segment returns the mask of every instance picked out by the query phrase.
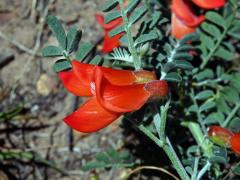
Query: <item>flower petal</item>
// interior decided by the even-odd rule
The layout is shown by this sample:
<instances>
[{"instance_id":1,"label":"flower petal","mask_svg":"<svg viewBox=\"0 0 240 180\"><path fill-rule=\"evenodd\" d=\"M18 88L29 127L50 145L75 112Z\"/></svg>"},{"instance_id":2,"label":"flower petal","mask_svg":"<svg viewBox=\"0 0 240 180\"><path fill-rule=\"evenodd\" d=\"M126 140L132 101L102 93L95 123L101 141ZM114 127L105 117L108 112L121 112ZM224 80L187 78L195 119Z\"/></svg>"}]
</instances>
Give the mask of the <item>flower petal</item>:
<instances>
[{"instance_id":1,"label":"flower petal","mask_svg":"<svg viewBox=\"0 0 240 180\"><path fill-rule=\"evenodd\" d=\"M237 133L233 135L230 140L231 147L234 152L240 154L240 133Z\"/></svg>"},{"instance_id":2,"label":"flower petal","mask_svg":"<svg viewBox=\"0 0 240 180\"><path fill-rule=\"evenodd\" d=\"M75 95L80 96L92 96L92 95L89 84L87 87L86 85L83 81L83 80L78 78L73 72L74 71L63 71L59 73L58 72L59 77L61 80L64 86L67 90Z\"/></svg>"},{"instance_id":3,"label":"flower petal","mask_svg":"<svg viewBox=\"0 0 240 180\"><path fill-rule=\"evenodd\" d=\"M224 6L225 2L226 4L225 0L192 0L196 5L202 8L207 9L211 9L218 8Z\"/></svg>"},{"instance_id":4,"label":"flower petal","mask_svg":"<svg viewBox=\"0 0 240 180\"><path fill-rule=\"evenodd\" d=\"M124 70L117 70L115 69L98 66L101 69L105 76L111 84L118 85L127 85L135 83L136 79L136 77L133 72L134 71ZM81 79L85 79L86 84L90 84L93 80L93 76L95 71L96 66L94 65L87 64L81 63L75 60L73 60L72 63L74 73L78 76L77 77Z\"/></svg>"},{"instance_id":5,"label":"flower petal","mask_svg":"<svg viewBox=\"0 0 240 180\"><path fill-rule=\"evenodd\" d=\"M177 17L175 14L172 14L171 31L172 36L173 36L178 39L180 39L186 35L191 33L195 32L196 27L189 27L185 24L179 19Z\"/></svg>"},{"instance_id":6,"label":"flower petal","mask_svg":"<svg viewBox=\"0 0 240 180\"><path fill-rule=\"evenodd\" d=\"M73 60L72 63L73 71L76 76L80 79L81 79L85 86L89 86L92 81L93 81L95 69L96 66L94 65L82 63L76 60Z\"/></svg>"},{"instance_id":7,"label":"flower petal","mask_svg":"<svg viewBox=\"0 0 240 180\"><path fill-rule=\"evenodd\" d=\"M77 109L77 110L65 118L64 119L65 123L66 123L72 128L78 131L87 133L91 132L95 132L105 127L118 118L118 117L122 114L118 113L111 112L102 107L97 101L96 98L91 98Z\"/></svg>"},{"instance_id":8,"label":"flower petal","mask_svg":"<svg viewBox=\"0 0 240 180\"><path fill-rule=\"evenodd\" d=\"M189 1L179 0L173 0L172 6L172 10L173 12L177 17L179 19L188 26L192 27L197 26L206 18L203 15L197 16L194 12L191 7L191 5Z\"/></svg>"},{"instance_id":9,"label":"flower petal","mask_svg":"<svg viewBox=\"0 0 240 180\"><path fill-rule=\"evenodd\" d=\"M101 52L103 53L107 53L111 52L114 48L116 48L120 46L120 40L119 40L122 36L125 33L121 33L112 37L111 37L108 35L109 31L105 31L105 33L102 47Z\"/></svg>"},{"instance_id":10,"label":"flower petal","mask_svg":"<svg viewBox=\"0 0 240 180\"><path fill-rule=\"evenodd\" d=\"M109 110L116 112L128 112L135 111L139 109L146 103L150 96L150 92L149 94L144 88L145 84L136 84L124 86L118 86L110 84L108 80L104 77L102 72L100 68L96 68L95 76L96 96L99 103L104 107Z\"/></svg>"},{"instance_id":11,"label":"flower petal","mask_svg":"<svg viewBox=\"0 0 240 180\"><path fill-rule=\"evenodd\" d=\"M116 27L122 24L122 19L120 18L118 18L114 20L107 24L104 22L104 15L100 13L96 13L95 16L98 23L106 30L111 30Z\"/></svg>"}]
</instances>

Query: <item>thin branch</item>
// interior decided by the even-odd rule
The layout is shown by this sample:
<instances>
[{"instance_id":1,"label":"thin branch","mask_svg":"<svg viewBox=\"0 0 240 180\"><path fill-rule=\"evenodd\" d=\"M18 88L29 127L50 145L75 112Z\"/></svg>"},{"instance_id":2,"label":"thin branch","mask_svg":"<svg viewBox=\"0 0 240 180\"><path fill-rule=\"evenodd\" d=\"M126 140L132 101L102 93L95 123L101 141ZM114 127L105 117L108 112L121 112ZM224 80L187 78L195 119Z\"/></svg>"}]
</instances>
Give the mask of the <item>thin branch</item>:
<instances>
[{"instance_id":1,"label":"thin branch","mask_svg":"<svg viewBox=\"0 0 240 180\"><path fill-rule=\"evenodd\" d=\"M145 169L152 170L154 170L162 172L170 176L174 179L176 180L180 180L180 179L170 172L163 168L152 166L142 166L138 167L130 171L123 179L127 179L133 174Z\"/></svg>"}]
</instances>

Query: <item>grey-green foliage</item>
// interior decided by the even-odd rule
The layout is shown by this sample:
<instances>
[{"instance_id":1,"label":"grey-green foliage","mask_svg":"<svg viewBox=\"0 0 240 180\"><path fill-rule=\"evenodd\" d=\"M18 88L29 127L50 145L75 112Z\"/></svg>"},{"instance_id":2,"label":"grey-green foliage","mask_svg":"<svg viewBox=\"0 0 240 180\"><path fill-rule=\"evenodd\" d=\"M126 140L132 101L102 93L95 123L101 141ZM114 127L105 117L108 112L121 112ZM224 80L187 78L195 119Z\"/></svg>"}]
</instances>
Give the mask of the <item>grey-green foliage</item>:
<instances>
[{"instance_id":1,"label":"grey-green foliage","mask_svg":"<svg viewBox=\"0 0 240 180\"><path fill-rule=\"evenodd\" d=\"M111 30L109 33L110 36L114 36L121 33L126 31L125 26L130 26L134 24L144 17L144 14L146 14L148 9L147 8L147 7L143 5L139 5L140 1L141 0L138 0L130 1L123 11L120 10L120 6L119 4L120 0L116 0L112 1L106 1L102 9L103 12L107 12L105 16L105 23L109 23L118 18L123 18L124 14L127 14L128 24L118 26Z\"/></svg>"},{"instance_id":2,"label":"grey-green foliage","mask_svg":"<svg viewBox=\"0 0 240 180\"><path fill-rule=\"evenodd\" d=\"M211 11L206 14L206 22L202 23L201 27L198 32L200 36L201 43L199 47L202 53L201 54L201 59L205 62L203 66L200 68L203 68L208 61L213 57L216 57L228 61L233 59L234 57L235 50L234 46L230 43L228 36L229 38L229 36L235 39L240 39L240 23L238 18L237 17L237 13L239 13L239 8L237 4L237 1L232 2L234 3L229 3L222 13Z\"/></svg>"},{"instance_id":3,"label":"grey-green foliage","mask_svg":"<svg viewBox=\"0 0 240 180\"><path fill-rule=\"evenodd\" d=\"M112 148L109 148L108 150L96 154L95 157L96 160L91 162L88 162L83 168L84 171L88 171L90 170L102 168L125 167L132 167L134 164L130 155L127 151L119 152Z\"/></svg>"},{"instance_id":4,"label":"grey-green foliage","mask_svg":"<svg viewBox=\"0 0 240 180\"><path fill-rule=\"evenodd\" d=\"M195 48L188 42L193 42L197 40L198 40L198 38L197 34L190 34L177 41L171 38L169 38L169 42L165 43L163 49L164 47L164 55L163 53L159 53L157 57L157 59L160 63L161 65L160 69L161 73L161 79L164 79L168 81L181 81L181 76L175 71L178 69L188 70L192 70L193 68L192 64L190 62L193 58L192 54L189 52Z\"/></svg>"},{"instance_id":5,"label":"grey-green foliage","mask_svg":"<svg viewBox=\"0 0 240 180\"><path fill-rule=\"evenodd\" d=\"M194 109L193 112L200 112L204 120L204 123L208 125L213 124L219 124L225 127L230 127L236 130L240 130L240 125L238 122L240 118L240 73L234 71L229 73L224 71L224 67L218 66L214 72L212 69L206 69L195 74L193 77L196 82L193 84L200 90L194 97L198 103L200 109Z\"/></svg>"},{"instance_id":6,"label":"grey-green foliage","mask_svg":"<svg viewBox=\"0 0 240 180\"><path fill-rule=\"evenodd\" d=\"M80 39L81 41L82 32L75 27L70 27L67 36L61 22L54 16L51 15L47 17L47 22L51 30L55 36L58 42L58 45L49 45L43 48L42 51L43 56L48 57L58 57L58 59L53 66L54 72L58 72L70 69L71 67L71 55L75 53L75 59L83 61L89 54L92 50L94 46L90 43L82 43L79 45Z\"/></svg>"}]
</instances>

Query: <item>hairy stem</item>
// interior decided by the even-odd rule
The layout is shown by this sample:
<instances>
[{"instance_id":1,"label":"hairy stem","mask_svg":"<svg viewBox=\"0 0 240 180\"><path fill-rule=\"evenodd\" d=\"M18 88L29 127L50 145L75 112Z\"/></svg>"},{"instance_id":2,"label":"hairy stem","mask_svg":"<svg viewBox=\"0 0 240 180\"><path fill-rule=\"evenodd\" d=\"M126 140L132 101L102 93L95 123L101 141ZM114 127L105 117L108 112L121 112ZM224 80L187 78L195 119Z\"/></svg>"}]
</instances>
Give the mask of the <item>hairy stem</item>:
<instances>
[{"instance_id":1,"label":"hairy stem","mask_svg":"<svg viewBox=\"0 0 240 180\"><path fill-rule=\"evenodd\" d=\"M180 177L184 180L191 180L186 172L186 171L173 148L171 143L168 138L165 134L165 130L167 113L169 106L170 101L168 101L166 105L161 107L161 114L160 116L159 111L154 117L155 121L160 121L159 123L155 122L155 126L156 126L159 137L158 139L152 132L142 125L138 126L139 130L140 130L153 141L160 147L162 148L170 160Z\"/></svg>"},{"instance_id":2,"label":"hairy stem","mask_svg":"<svg viewBox=\"0 0 240 180\"><path fill-rule=\"evenodd\" d=\"M198 121L201 126L202 130L203 130L204 134L207 134L207 129L203 121L203 119L201 114L199 110L199 106L198 106L197 102L194 97L194 95L195 97L194 92L192 88L190 96L193 102L197 109L197 110L196 114L197 112L197 117Z\"/></svg>"},{"instance_id":3,"label":"hairy stem","mask_svg":"<svg viewBox=\"0 0 240 180\"><path fill-rule=\"evenodd\" d=\"M130 25L128 17L127 18L127 13L125 11L123 0L118 0L120 6L121 12L121 14L123 21L124 26L128 41L129 46L128 47L130 52L132 56L133 63L136 70L140 70L141 68L141 60L138 56L137 53L137 51L134 45L134 42L131 31L131 25Z\"/></svg>"}]
</instances>

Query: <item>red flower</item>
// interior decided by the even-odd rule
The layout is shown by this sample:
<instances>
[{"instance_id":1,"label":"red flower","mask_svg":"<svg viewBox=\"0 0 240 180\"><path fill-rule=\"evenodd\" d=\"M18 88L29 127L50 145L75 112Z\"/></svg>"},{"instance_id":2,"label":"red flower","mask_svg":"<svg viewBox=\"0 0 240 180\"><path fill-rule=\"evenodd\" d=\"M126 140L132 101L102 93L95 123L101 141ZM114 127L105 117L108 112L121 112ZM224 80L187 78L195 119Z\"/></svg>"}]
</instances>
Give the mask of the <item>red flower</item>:
<instances>
[{"instance_id":1,"label":"red flower","mask_svg":"<svg viewBox=\"0 0 240 180\"><path fill-rule=\"evenodd\" d=\"M104 38L101 51L103 53L107 53L111 52L114 48L116 48L120 46L120 39L124 33L121 33L112 37L111 37L107 34L112 30L118 26L120 26L122 23L122 18L118 18L114 20L107 24L104 23L104 15L99 13L98 12L95 16L97 21L102 27L104 30Z\"/></svg>"},{"instance_id":2,"label":"red flower","mask_svg":"<svg viewBox=\"0 0 240 180\"><path fill-rule=\"evenodd\" d=\"M90 99L88 100L75 111L64 119L65 122L74 129L83 132L93 132L103 128L125 113L135 111L139 109L151 98L160 98L165 97L168 93L168 86L165 81L157 80L153 72L145 71L139 71L137 72L125 70L119 70L86 64L82 64L74 60L72 61L73 71L60 72L59 76L67 90L76 95L81 96L90 96Z\"/></svg>"},{"instance_id":3,"label":"red flower","mask_svg":"<svg viewBox=\"0 0 240 180\"><path fill-rule=\"evenodd\" d=\"M240 154L240 133L235 133L225 128L223 128L219 126L211 126L208 131L208 135L210 139L211 140L215 143L223 147L227 147L232 149L235 153Z\"/></svg>"},{"instance_id":4,"label":"red flower","mask_svg":"<svg viewBox=\"0 0 240 180\"><path fill-rule=\"evenodd\" d=\"M231 145L231 149L236 153L240 154L240 133L236 133L231 137L230 141Z\"/></svg>"},{"instance_id":5,"label":"red flower","mask_svg":"<svg viewBox=\"0 0 240 180\"><path fill-rule=\"evenodd\" d=\"M196 5L202 8L207 9L211 9L218 8L224 6L225 2L226 4L225 0L192 0Z\"/></svg>"},{"instance_id":6,"label":"red flower","mask_svg":"<svg viewBox=\"0 0 240 180\"><path fill-rule=\"evenodd\" d=\"M230 147L230 138L232 137L233 133L225 128L223 128L219 126L211 126L208 131L208 135L211 140L215 143L221 146L226 147Z\"/></svg>"},{"instance_id":7,"label":"red flower","mask_svg":"<svg viewBox=\"0 0 240 180\"><path fill-rule=\"evenodd\" d=\"M172 3L172 34L175 38L179 39L183 37L188 34L195 32L196 28L203 22L205 18L204 15L196 15L196 14L192 8L192 4L190 3L194 3L200 7L204 9L211 9L221 7L225 4L225 0L210 0L212 1L206 0L191 0L193 1L185 0L173 0Z\"/></svg>"}]
</instances>

